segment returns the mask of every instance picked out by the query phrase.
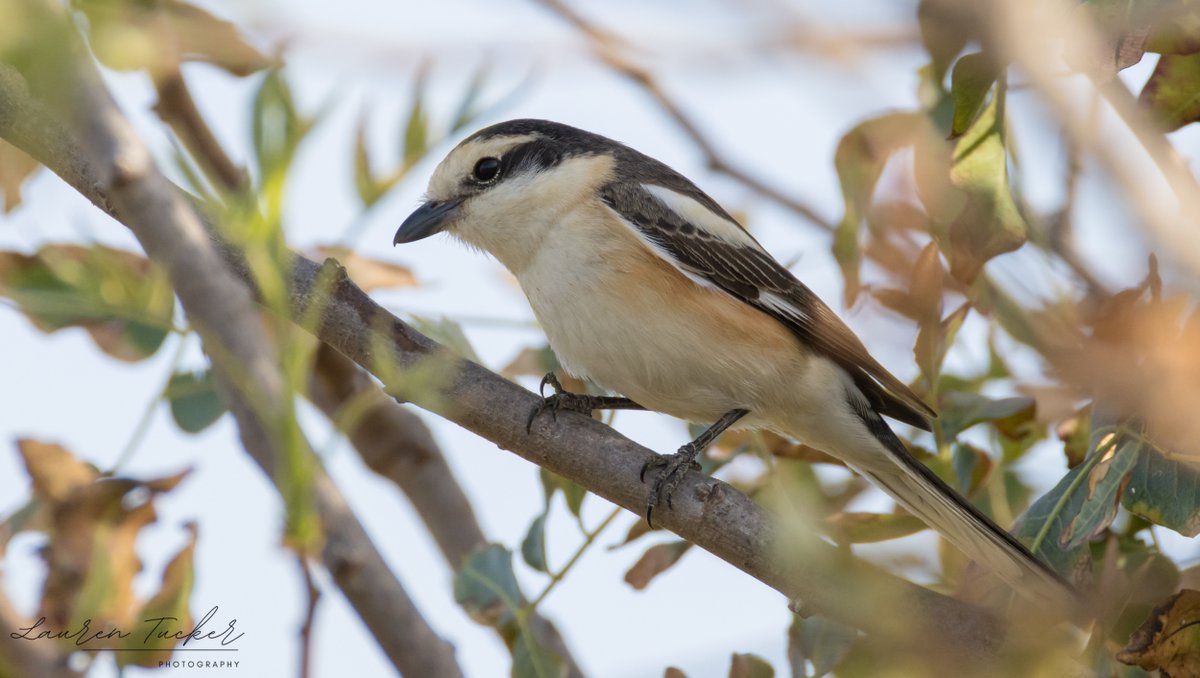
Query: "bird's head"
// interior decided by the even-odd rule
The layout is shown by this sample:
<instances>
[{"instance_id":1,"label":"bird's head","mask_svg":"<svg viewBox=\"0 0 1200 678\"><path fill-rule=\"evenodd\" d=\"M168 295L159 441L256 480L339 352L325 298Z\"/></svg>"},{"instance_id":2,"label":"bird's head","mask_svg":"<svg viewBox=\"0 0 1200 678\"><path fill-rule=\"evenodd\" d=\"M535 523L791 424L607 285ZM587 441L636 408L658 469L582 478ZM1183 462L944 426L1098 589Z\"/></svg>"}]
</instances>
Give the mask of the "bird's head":
<instances>
[{"instance_id":1,"label":"bird's head","mask_svg":"<svg viewBox=\"0 0 1200 678\"><path fill-rule=\"evenodd\" d=\"M625 147L609 139L562 124L541 120L514 120L484 128L457 145L435 169L426 194L426 202L405 220L394 237L394 244L412 242L445 231L471 245L486 250L515 272L522 267L552 227L561 222L567 213L587 204L600 186L610 181L616 159Z\"/></svg>"}]
</instances>

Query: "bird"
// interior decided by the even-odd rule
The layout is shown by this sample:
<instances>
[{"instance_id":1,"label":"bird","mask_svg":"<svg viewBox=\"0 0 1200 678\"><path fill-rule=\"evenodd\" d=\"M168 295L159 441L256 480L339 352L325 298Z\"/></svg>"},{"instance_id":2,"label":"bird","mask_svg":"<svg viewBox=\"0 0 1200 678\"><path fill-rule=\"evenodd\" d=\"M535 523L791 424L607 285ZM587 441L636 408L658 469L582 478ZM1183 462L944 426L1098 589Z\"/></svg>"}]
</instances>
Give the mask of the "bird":
<instances>
[{"instance_id":1,"label":"bird","mask_svg":"<svg viewBox=\"0 0 1200 678\"><path fill-rule=\"evenodd\" d=\"M648 521L692 468L698 455L727 428L766 429L831 454L868 479L972 559L1030 598L1066 602L1076 598L1071 586L1016 539L951 488L910 453L886 421L886 417L929 431L936 414L914 391L877 362L847 325L708 194L665 164L610 138L554 121L519 118L479 129L453 148L432 172L423 204L402 222L392 244L405 244L443 232L498 259L517 279L563 370L618 395L600 396L565 392L551 373L541 383L543 398L530 415L527 429L543 411L571 410L590 415L596 409L646 409L711 426L673 455L660 455L642 470L654 472L647 503Z\"/></svg>"}]
</instances>

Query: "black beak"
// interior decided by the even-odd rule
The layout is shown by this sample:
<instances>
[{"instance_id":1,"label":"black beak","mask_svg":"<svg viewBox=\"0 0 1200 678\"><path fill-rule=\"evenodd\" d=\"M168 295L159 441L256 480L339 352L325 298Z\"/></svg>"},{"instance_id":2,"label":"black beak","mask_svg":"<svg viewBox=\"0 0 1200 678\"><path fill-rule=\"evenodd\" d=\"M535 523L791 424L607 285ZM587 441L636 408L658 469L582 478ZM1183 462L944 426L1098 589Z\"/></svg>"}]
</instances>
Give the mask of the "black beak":
<instances>
[{"instance_id":1,"label":"black beak","mask_svg":"<svg viewBox=\"0 0 1200 678\"><path fill-rule=\"evenodd\" d=\"M447 201L430 201L425 203L405 219L395 235L393 245L414 242L435 234L443 230L446 224L457 212L461 204L461 198Z\"/></svg>"}]
</instances>

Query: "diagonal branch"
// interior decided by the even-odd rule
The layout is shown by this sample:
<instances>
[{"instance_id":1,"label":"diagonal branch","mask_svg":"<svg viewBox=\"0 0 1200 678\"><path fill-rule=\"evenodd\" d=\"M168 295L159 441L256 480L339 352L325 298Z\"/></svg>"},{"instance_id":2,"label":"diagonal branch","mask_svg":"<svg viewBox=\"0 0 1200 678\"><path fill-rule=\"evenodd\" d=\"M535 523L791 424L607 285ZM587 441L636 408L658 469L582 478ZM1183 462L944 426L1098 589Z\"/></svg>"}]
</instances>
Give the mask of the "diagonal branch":
<instances>
[{"instance_id":1,"label":"diagonal branch","mask_svg":"<svg viewBox=\"0 0 1200 678\"><path fill-rule=\"evenodd\" d=\"M273 345L268 339L246 282L234 276L197 215L180 191L159 172L149 153L116 106L66 16L49 3L29 2L30 21L39 21L57 40L62 51L55 55L51 77L27 81L12 67L0 64L0 134L42 161L88 198L131 229L148 255L165 269L226 390L248 451L274 481L281 482L277 469L283 460L280 421L289 414L290 399ZM435 635L422 618L328 478L318 472L313 490L316 509L328 535L323 554L328 568L398 669L411 676L460 676L451 647ZM410 638L399 635L421 630L422 645L409 647ZM29 95L33 85L55 105L49 106ZM304 462L313 458L306 441L298 436ZM410 625L400 629L397 619Z\"/></svg>"},{"instance_id":2,"label":"diagonal branch","mask_svg":"<svg viewBox=\"0 0 1200 678\"><path fill-rule=\"evenodd\" d=\"M406 494L452 568L457 570L472 552L488 544L468 500L458 484L426 425L415 415L398 405L352 362L324 343L318 347L309 388L311 400L333 421L338 421L345 408L354 411L350 422L342 422L355 449L370 469L389 479ZM230 159L196 107L181 72L177 69L155 80L160 100L154 109L167 121L210 177L228 192L245 188L245 173ZM552 649L567 662L569 678L583 676L555 625L535 612L527 622L541 645ZM306 624L303 637L307 649L311 627ZM344 586L344 590L361 588ZM367 609L370 601L362 601Z\"/></svg>"},{"instance_id":3,"label":"diagonal branch","mask_svg":"<svg viewBox=\"0 0 1200 678\"><path fill-rule=\"evenodd\" d=\"M645 506L648 488L639 481L639 471L655 454L589 417L566 415L553 422L541 419L529 435L524 428L527 415L538 401L534 394L474 363L457 358L380 307L340 272L332 288L316 263L296 255L292 275L293 318L303 318L310 309L321 309L317 336L380 378L392 393L440 415L638 515ZM784 594L808 612L817 612L877 635L942 657L948 652L975 663L995 657L1005 643L1006 627L988 612L905 581L851 557L809 534L780 525L750 498L720 480L689 474L676 492L673 509L661 515L661 524ZM11 69L0 69L0 135L31 153L95 203L106 206L106 196L91 179L90 158L75 152L69 139L35 115L39 108L14 86ZM224 250L231 266L246 280L250 279L235 250ZM904 610L903 620L879 611Z\"/></svg>"},{"instance_id":4,"label":"diagonal branch","mask_svg":"<svg viewBox=\"0 0 1200 678\"><path fill-rule=\"evenodd\" d=\"M402 407L380 389L370 377L353 362L327 344L321 344L317 351L310 391L313 402L333 421L339 421L343 412L350 409L349 422L342 423L354 447L367 466L376 473L392 481L407 497L438 545L444 557L456 571L470 554L486 545L488 541L463 490L456 480L429 429L417 415ZM535 613L529 618L529 625L541 645L550 648L567 661L571 678L583 676L554 623Z\"/></svg>"}]
</instances>

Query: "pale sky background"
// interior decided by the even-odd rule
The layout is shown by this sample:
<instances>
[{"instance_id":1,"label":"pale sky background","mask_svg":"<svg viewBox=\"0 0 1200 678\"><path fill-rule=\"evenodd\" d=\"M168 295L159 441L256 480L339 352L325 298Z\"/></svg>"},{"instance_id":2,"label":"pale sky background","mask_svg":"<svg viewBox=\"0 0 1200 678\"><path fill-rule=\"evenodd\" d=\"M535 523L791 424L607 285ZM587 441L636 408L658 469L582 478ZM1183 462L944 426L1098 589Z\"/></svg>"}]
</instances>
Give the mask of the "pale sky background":
<instances>
[{"instance_id":1,"label":"pale sky background","mask_svg":"<svg viewBox=\"0 0 1200 678\"><path fill-rule=\"evenodd\" d=\"M529 76L519 96L478 125L516 117L548 117L617 138L676 167L733 210L744 210L762 243L831 303L840 299L840 276L828 252L828 238L773 204L704 169L699 154L643 94L590 60L574 31L532 3L459 0L439 2L264 1L204 3L250 30L261 47L285 36L289 41L287 77L307 113L334 102L333 111L304 146L289 189L288 240L298 248L336 241L356 214L350 135L365 106L371 111L373 155L392 163L418 63L430 61L433 120L448 120L460 92L479 62L491 63L493 100ZM842 205L831 158L838 139L856 122L890 109L915 107L916 70L926 59L916 50L887 50L840 63L751 48L781 26L768 20L767 0L733 2L575 2L575 6L644 47L656 73L728 158L836 220ZM159 500L160 521L142 534L143 593L154 590L165 562L184 541L183 522L200 522L194 614L219 604L219 619L238 618L241 669L219 675L296 676L304 590L292 557L280 548L281 504L274 489L241 449L228 417L196 437L181 434L160 405L148 436L126 470L144 479L195 468L182 486ZM786 600L768 588L698 549L640 593L623 583L623 573L658 536L609 553L636 517L626 513L543 604L588 675L650 677L676 665L693 678L725 675L732 652L760 653L786 676ZM165 377L173 343L150 360L130 366L107 357L79 329L43 336L10 307L0 306L0 442L0 516L24 503L29 484L10 440L23 436L58 442L103 468L114 462ZM542 343L524 300L496 263L440 237L393 250L390 241L397 225L414 208L443 146L371 214L356 244L364 254L411 266L424 286L376 295L395 312L503 321L463 324L483 363L497 370L523 347ZM304 422L310 439L386 558L434 629L457 646L458 659L469 677L505 675L511 660L494 632L469 620L452 598L451 573L409 506L391 484L369 473L345 444L335 444L323 418L309 413ZM424 413L491 539L515 550L543 502L536 467L432 415ZM47 173L27 184L25 207L0 220L0 248L33 251L40 243L84 239L137 249L131 235ZM335 587L326 580L315 633L314 676L391 675L391 666ZM1100 273L1116 285L1144 275L1143 244L1127 236L1128 215L1091 174L1083 182L1078 221L1089 228L1083 252L1112 261ZM249 146L249 98L258 79L237 80L202 65L187 69L197 100L227 147L243 159ZM1056 204L1064 150L1025 95L1015 94L1011 103L1031 201L1043 208ZM909 26L916 3L856 0L842 3L792 3L797 28L836 30ZM910 332L867 304L844 314L879 358L903 379L913 375ZM1 571L5 591L22 610L33 611L43 573L33 535L13 541ZM618 429L643 444L668 453L687 440L683 424L651 414L627 413L617 418ZM113 75L111 84L153 148L166 149L167 139L147 111L153 96L142 76ZM548 542L552 566L559 567L581 539L560 498L552 512ZM1065 470L1060 454L1048 448L1028 459L1046 490ZM546 581L517 557L516 571L527 595L536 595ZM606 501L588 497L584 521L593 526L611 509ZM961 365L984 357L978 342L952 356ZM1195 552L1187 541L1160 532L1184 558ZM1064 284L1061 278L1023 279L1025 289ZM192 345L185 366L201 367L199 347ZM188 669L158 675L201 676L207 672ZM92 675L109 676L116 672L102 663ZM1189 131L1177 140L1185 147L1197 137ZM1147 63L1129 77L1145 79Z\"/></svg>"}]
</instances>

